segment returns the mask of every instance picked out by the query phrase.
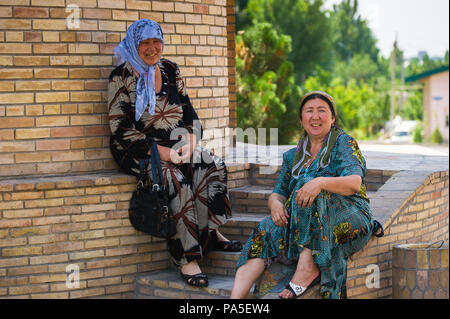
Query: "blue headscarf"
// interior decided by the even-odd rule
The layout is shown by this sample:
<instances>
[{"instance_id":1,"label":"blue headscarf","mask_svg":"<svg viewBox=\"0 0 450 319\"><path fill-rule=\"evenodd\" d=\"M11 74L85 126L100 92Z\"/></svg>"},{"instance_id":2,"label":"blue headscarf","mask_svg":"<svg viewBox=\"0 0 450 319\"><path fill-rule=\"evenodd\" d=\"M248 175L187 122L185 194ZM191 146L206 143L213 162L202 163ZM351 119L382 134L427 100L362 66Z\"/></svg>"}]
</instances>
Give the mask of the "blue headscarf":
<instances>
[{"instance_id":1,"label":"blue headscarf","mask_svg":"<svg viewBox=\"0 0 450 319\"><path fill-rule=\"evenodd\" d=\"M126 36L114 50L115 57L118 65L128 61L131 65L139 74L139 78L137 82L136 89L135 120L138 121L146 109L147 105L149 105L149 113L154 116L156 100L154 79L155 77L155 65L150 66L143 62L138 53L138 47L141 41L151 38L162 40L164 49L164 41L163 32L159 24L149 19L142 19L135 22L128 28Z\"/></svg>"}]
</instances>

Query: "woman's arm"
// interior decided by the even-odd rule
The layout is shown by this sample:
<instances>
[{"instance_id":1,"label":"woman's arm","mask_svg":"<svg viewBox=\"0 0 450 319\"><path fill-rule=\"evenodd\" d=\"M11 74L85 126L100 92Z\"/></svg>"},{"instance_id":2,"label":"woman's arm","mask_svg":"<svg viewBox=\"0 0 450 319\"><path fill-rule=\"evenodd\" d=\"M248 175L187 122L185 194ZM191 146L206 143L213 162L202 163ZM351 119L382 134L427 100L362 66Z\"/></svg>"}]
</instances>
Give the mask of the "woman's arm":
<instances>
[{"instance_id":1,"label":"woman's arm","mask_svg":"<svg viewBox=\"0 0 450 319\"><path fill-rule=\"evenodd\" d=\"M271 213L271 217L276 226L282 227L286 226L288 223L289 214L287 212L285 206L287 199L290 195L289 184L291 179L291 175L292 157L293 159L295 148L283 153L283 160L279 175L275 186L272 193L269 197L268 204Z\"/></svg>"},{"instance_id":2,"label":"woman's arm","mask_svg":"<svg viewBox=\"0 0 450 319\"><path fill-rule=\"evenodd\" d=\"M331 177L318 177L310 181L297 191L295 202L301 207L311 206L313 202L319 193L323 190L340 195L349 196L354 194L360 190L362 180L360 175L349 175L349 176Z\"/></svg>"},{"instance_id":3,"label":"woman's arm","mask_svg":"<svg viewBox=\"0 0 450 319\"><path fill-rule=\"evenodd\" d=\"M322 187L321 185L322 190L325 190L329 192L338 194L348 196L352 195L360 191L361 182L362 182L361 176L357 175L349 175L351 176L329 177L319 177Z\"/></svg>"},{"instance_id":4,"label":"woman's arm","mask_svg":"<svg viewBox=\"0 0 450 319\"><path fill-rule=\"evenodd\" d=\"M114 70L110 77L108 87L108 97L109 121L111 133L115 139L123 148L126 152L132 154L137 158L144 158L149 151L153 139L147 136L142 132L136 129L134 123L130 118L131 115L129 111L131 107L129 100L129 94L117 70Z\"/></svg>"},{"instance_id":5,"label":"woman's arm","mask_svg":"<svg viewBox=\"0 0 450 319\"><path fill-rule=\"evenodd\" d=\"M273 193L269 196L268 205L271 213L271 217L275 225L282 227L287 226L288 222L289 215L286 210L285 207L284 203L285 203L287 199L283 196L277 193Z\"/></svg>"}]
</instances>

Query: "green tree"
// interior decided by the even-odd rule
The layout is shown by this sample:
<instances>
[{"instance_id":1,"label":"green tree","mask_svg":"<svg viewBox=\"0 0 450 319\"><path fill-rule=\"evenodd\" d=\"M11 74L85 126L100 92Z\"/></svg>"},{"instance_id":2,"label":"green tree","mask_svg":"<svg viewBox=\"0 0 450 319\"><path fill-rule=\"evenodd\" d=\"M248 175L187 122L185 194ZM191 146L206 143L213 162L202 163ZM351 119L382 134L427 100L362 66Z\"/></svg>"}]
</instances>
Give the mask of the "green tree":
<instances>
[{"instance_id":1,"label":"green tree","mask_svg":"<svg viewBox=\"0 0 450 319\"><path fill-rule=\"evenodd\" d=\"M236 32L240 31L238 30L243 30L252 24L251 18L250 18L248 14L247 7L248 0L235 0L235 7L236 27Z\"/></svg>"},{"instance_id":2,"label":"green tree","mask_svg":"<svg viewBox=\"0 0 450 319\"><path fill-rule=\"evenodd\" d=\"M358 0L344 0L338 4L334 4L331 16L332 32L333 36L332 41L336 59L345 63L349 63L354 55L359 54L364 55L368 55L372 61L377 62L378 60L379 50L376 45L376 40L373 36L371 30L368 26L367 21L362 18L357 12L358 8Z\"/></svg>"},{"instance_id":3,"label":"green tree","mask_svg":"<svg viewBox=\"0 0 450 319\"><path fill-rule=\"evenodd\" d=\"M293 63L295 76L298 82L303 82L306 77L312 74L317 65L325 66L331 63L331 32L329 20L326 14L322 8L323 4L323 0L249 0L247 6L247 13L251 17L254 24L264 22L268 22L272 24L278 33L291 36L292 42L292 49L289 55L289 60Z\"/></svg>"},{"instance_id":4,"label":"green tree","mask_svg":"<svg viewBox=\"0 0 450 319\"><path fill-rule=\"evenodd\" d=\"M350 60L349 62L341 61L337 62L334 70L335 72L335 76L339 77L344 80L345 84L352 80L354 80L358 83L362 81L367 83L372 81L379 72L379 68L377 64L372 60L368 54L355 54Z\"/></svg>"},{"instance_id":5,"label":"green tree","mask_svg":"<svg viewBox=\"0 0 450 319\"><path fill-rule=\"evenodd\" d=\"M424 141L423 126L422 122L420 120L416 126L413 131L413 142L416 143L421 143Z\"/></svg>"},{"instance_id":6,"label":"green tree","mask_svg":"<svg viewBox=\"0 0 450 319\"><path fill-rule=\"evenodd\" d=\"M295 85L293 74L293 64L286 59L291 50L291 37L277 33L270 23L260 23L248 28L236 37L237 59L236 67L237 73L237 108L238 128L279 128L279 143L285 144L290 143L298 126L298 120L295 126L288 125L293 119L287 118L287 114L292 114L297 105L301 95L300 89Z\"/></svg>"},{"instance_id":7,"label":"green tree","mask_svg":"<svg viewBox=\"0 0 450 319\"><path fill-rule=\"evenodd\" d=\"M415 120L422 121L423 119L423 92L419 90L418 91L414 91L409 93L408 99L405 104L404 108L401 111L401 115L403 119L408 120Z\"/></svg>"},{"instance_id":8,"label":"green tree","mask_svg":"<svg viewBox=\"0 0 450 319\"><path fill-rule=\"evenodd\" d=\"M441 133L438 127L436 127L432 134L430 139L432 143L436 143L439 144L443 143L443 138Z\"/></svg>"}]
</instances>

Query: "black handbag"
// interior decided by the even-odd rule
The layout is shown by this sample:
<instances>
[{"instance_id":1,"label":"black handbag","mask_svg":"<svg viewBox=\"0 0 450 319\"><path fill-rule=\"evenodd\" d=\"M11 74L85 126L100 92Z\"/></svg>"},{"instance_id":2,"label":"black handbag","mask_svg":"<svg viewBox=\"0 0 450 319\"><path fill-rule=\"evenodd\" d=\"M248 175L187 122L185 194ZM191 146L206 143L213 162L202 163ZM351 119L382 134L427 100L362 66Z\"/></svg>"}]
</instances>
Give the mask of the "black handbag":
<instances>
[{"instance_id":1,"label":"black handbag","mask_svg":"<svg viewBox=\"0 0 450 319\"><path fill-rule=\"evenodd\" d=\"M130 202L129 209L129 218L131 223L136 230L141 231L156 237L168 239L176 234L176 224L169 207L168 191L166 190L163 178L162 169L156 144L154 141L151 146L151 155L153 182L150 180L147 169L149 161L148 157L144 159L140 160L140 172L137 186L137 190L133 192Z\"/></svg>"}]
</instances>

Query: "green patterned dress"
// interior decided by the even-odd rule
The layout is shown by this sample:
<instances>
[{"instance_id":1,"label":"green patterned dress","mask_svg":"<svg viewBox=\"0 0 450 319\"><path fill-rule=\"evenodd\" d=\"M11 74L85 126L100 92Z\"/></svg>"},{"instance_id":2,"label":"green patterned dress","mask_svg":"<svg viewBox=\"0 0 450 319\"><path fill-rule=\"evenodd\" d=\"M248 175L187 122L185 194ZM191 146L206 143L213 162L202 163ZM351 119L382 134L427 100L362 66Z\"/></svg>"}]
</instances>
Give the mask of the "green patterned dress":
<instances>
[{"instance_id":1,"label":"green patterned dress","mask_svg":"<svg viewBox=\"0 0 450 319\"><path fill-rule=\"evenodd\" d=\"M281 171L273 191L287 198L285 206L290 216L288 227L276 226L269 215L253 231L242 251L236 269L243 265L249 258L261 258L265 260L265 271L256 284L255 293L260 297L269 292L281 292L293 276L299 255L304 246L312 250L314 260L321 272L320 293L325 298L346 298L346 278L347 258L364 247L372 235L374 223L365 190L364 181L366 170L365 161L355 140L340 129L333 126L315 160L306 169L303 164L309 161L310 157L306 135L300 142L298 146L284 153ZM320 192L311 207L301 208L295 202L295 191L301 188L307 182L317 177L336 177L351 175L360 175L363 181L359 192L349 197L324 191Z\"/></svg>"}]
</instances>

